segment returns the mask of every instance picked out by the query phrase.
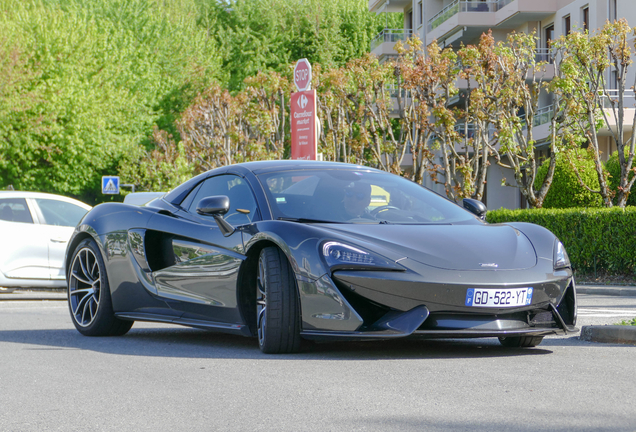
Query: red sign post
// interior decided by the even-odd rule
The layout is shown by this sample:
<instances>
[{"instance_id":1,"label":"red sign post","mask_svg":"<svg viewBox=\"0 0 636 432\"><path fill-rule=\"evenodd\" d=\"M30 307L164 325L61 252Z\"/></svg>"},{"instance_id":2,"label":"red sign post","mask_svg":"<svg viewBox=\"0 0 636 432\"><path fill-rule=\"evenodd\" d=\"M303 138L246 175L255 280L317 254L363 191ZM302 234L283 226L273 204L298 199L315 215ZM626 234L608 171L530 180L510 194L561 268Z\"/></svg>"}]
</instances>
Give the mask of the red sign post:
<instances>
[{"instance_id":1,"label":"red sign post","mask_svg":"<svg viewBox=\"0 0 636 432\"><path fill-rule=\"evenodd\" d=\"M292 93L291 98L291 159L298 160L316 160L317 148L316 109L316 94L315 90Z\"/></svg>"},{"instance_id":2,"label":"red sign post","mask_svg":"<svg viewBox=\"0 0 636 432\"><path fill-rule=\"evenodd\" d=\"M316 125L316 94L315 90L309 90L311 82L311 66L307 59L302 59L297 62L294 71L294 83L299 91L292 94L290 102L291 108L291 159L296 160L316 160L317 151L318 131Z\"/></svg>"}]
</instances>

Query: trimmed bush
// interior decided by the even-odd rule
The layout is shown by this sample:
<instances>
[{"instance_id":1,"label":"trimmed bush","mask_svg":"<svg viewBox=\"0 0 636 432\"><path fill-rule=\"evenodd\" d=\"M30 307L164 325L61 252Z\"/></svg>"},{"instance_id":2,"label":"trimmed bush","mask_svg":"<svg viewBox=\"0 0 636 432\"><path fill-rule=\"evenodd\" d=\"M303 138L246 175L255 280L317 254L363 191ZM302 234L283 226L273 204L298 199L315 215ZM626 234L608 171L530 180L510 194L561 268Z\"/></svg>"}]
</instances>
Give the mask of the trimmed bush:
<instances>
[{"instance_id":1,"label":"trimmed bush","mask_svg":"<svg viewBox=\"0 0 636 432\"><path fill-rule=\"evenodd\" d=\"M610 157L606 163L606 168L611 177L609 179L609 186L613 191L617 192L620 179L620 167L618 155L616 150ZM628 198L627 203L628 206L636 206L636 191L633 187ZM628 178L631 180L635 174L631 173ZM616 203L616 200L613 201Z\"/></svg>"},{"instance_id":2,"label":"trimmed bush","mask_svg":"<svg viewBox=\"0 0 636 432\"><path fill-rule=\"evenodd\" d=\"M636 207L623 208L605 208L549 209L512 210L502 209L487 212L487 219L488 223L521 222L528 222L538 224L552 231L561 241L564 245L570 258L574 270L583 273L590 273L595 270L612 274L636 274Z\"/></svg>"},{"instance_id":3,"label":"trimmed bush","mask_svg":"<svg viewBox=\"0 0 636 432\"><path fill-rule=\"evenodd\" d=\"M556 160L555 173L549 190L543 203L543 208L565 208L588 207L603 207L601 195L592 193L581 186L573 169L568 160L563 153L558 153ZM582 178L587 185L595 190L599 190L598 176L595 169L594 162L588 158L585 150L581 150L571 156L572 161L574 162ZM538 169L535 184L536 189L540 188L547 173L549 165L549 158Z\"/></svg>"}]
</instances>

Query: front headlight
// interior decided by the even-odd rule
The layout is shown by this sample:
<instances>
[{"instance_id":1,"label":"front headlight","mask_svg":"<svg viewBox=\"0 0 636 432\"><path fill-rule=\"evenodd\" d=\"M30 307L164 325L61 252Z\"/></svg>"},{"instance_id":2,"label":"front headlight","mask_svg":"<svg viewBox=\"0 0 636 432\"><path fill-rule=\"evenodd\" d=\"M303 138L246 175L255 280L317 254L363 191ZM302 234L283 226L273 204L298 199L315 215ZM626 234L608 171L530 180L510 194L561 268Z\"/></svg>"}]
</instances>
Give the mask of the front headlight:
<instances>
[{"instance_id":1,"label":"front headlight","mask_svg":"<svg viewBox=\"0 0 636 432\"><path fill-rule=\"evenodd\" d=\"M555 245L554 254L554 270L558 269L567 268L571 267L570 261L566 251L563 245L560 241L557 241Z\"/></svg>"},{"instance_id":2,"label":"front headlight","mask_svg":"<svg viewBox=\"0 0 636 432\"><path fill-rule=\"evenodd\" d=\"M343 243L332 241L322 244L322 254L330 270L345 269L392 270L405 271L404 267L377 254L352 246Z\"/></svg>"}]
</instances>

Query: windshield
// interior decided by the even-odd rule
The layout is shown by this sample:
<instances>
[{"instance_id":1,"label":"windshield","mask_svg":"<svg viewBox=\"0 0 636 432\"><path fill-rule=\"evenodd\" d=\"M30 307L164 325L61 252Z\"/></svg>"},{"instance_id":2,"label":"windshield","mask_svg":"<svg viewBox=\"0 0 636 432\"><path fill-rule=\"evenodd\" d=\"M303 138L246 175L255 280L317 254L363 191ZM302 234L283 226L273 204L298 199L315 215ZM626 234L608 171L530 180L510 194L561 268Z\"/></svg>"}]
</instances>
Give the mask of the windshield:
<instances>
[{"instance_id":1,"label":"windshield","mask_svg":"<svg viewBox=\"0 0 636 432\"><path fill-rule=\"evenodd\" d=\"M266 192L274 219L343 223L381 223L404 224L451 223L475 220L474 216L453 203L415 183L393 174L378 171L336 170L316 170L290 171L262 174L258 176Z\"/></svg>"}]
</instances>

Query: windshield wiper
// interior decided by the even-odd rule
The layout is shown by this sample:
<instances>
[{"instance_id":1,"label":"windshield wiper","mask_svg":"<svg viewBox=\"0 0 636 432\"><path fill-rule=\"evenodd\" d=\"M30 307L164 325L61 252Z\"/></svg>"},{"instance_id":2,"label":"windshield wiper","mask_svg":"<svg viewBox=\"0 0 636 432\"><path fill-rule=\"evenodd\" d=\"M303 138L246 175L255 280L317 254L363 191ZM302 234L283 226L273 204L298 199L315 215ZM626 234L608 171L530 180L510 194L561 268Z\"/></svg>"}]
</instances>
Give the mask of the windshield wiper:
<instances>
[{"instance_id":1,"label":"windshield wiper","mask_svg":"<svg viewBox=\"0 0 636 432\"><path fill-rule=\"evenodd\" d=\"M335 223L340 224L344 222L331 221L315 219L305 218L296 218L282 217L278 217L277 220L305 223Z\"/></svg>"}]
</instances>

